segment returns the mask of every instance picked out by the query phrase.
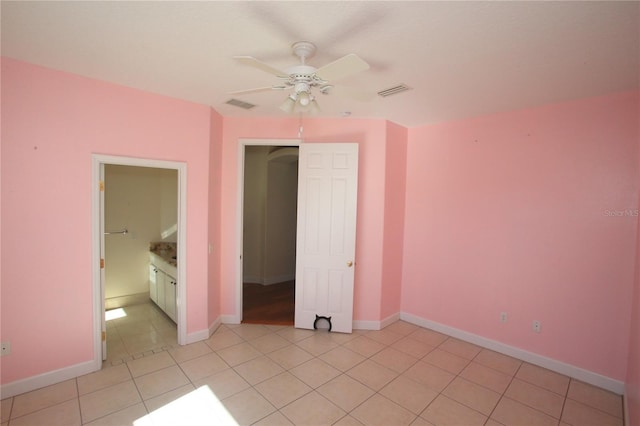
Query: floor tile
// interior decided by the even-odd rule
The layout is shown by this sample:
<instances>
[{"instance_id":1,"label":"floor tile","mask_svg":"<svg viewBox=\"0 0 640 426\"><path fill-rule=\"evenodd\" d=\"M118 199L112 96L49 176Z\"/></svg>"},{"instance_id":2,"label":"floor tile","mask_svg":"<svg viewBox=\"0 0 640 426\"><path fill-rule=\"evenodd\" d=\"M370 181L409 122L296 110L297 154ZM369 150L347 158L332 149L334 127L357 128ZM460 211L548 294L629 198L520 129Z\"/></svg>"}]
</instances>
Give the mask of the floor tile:
<instances>
[{"instance_id":1,"label":"floor tile","mask_svg":"<svg viewBox=\"0 0 640 426\"><path fill-rule=\"evenodd\" d=\"M281 409L281 413L285 415L289 421L296 425L331 425L347 414L344 411L316 392L312 391Z\"/></svg>"},{"instance_id":2,"label":"floor tile","mask_svg":"<svg viewBox=\"0 0 640 426\"><path fill-rule=\"evenodd\" d=\"M516 373L522 362L514 358L492 351L483 348L473 361L512 376Z\"/></svg>"},{"instance_id":3,"label":"floor tile","mask_svg":"<svg viewBox=\"0 0 640 426\"><path fill-rule=\"evenodd\" d=\"M251 340L272 333L266 326L257 324L241 324L240 326L233 329L233 332L241 337L246 340Z\"/></svg>"},{"instance_id":4,"label":"floor tile","mask_svg":"<svg viewBox=\"0 0 640 426\"><path fill-rule=\"evenodd\" d=\"M622 426L623 422L621 418L609 414L595 408L567 398L564 407L561 420L569 424L573 425L588 426L586 425L601 426Z\"/></svg>"},{"instance_id":5,"label":"floor tile","mask_svg":"<svg viewBox=\"0 0 640 426\"><path fill-rule=\"evenodd\" d=\"M310 387L290 373L288 372L283 372L255 386L255 389L273 405L277 408L281 408L295 400L312 391Z\"/></svg>"},{"instance_id":6,"label":"floor tile","mask_svg":"<svg viewBox=\"0 0 640 426\"><path fill-rule=\"evenodd\" d=\"M426 362L440 368L453 374L458 374L469 364L469 360L458 356L446 351L442 350L438 347L422 358L422 361Z\"/></svg>"},{"instance_id":7,"label":"floor tile","mask_svg":"<svg viewBox=\"0 0 640 426\"><path fill-rule=\"evenodd\" d=\"M79 400L83 424L116 412L135 404L142 402L137 389L133 381L127 381L101 390L80 396Z\"/></svg>"},{"instance_id":8,"label":"floor tile","mask_svg":"<svg viewBox=\"0 0 640 426\"><path fill-rule=\"evenodd\" d=\"M360 336L344 344L343 343L343 347L353 351L365 357L369 357L380 351L386 347L385 345L381 343L371 339L365 336Z\"/></svg>"},{"instance_id":9,"label":"floor tile","mask_svg":"<svg viewBox=\"0 0 640 426\"><path fill-rule=\"evenodd\" d=\"M383 366L371 360L366 360L345 373L372 389L377 391L393 380L398 375L394 371Z\"/></svg>"},{"instance_id":10,"label":"floor tile","mask_svg":"<svg viewBox=\"0 0 640 426\"><path fill-rule=\"evenodd\" d=\"M249 384L254 385L281 373L285 370L272 360L264 355L234 367L234 370L246 380Z\"/></svg>"},{"instance_id":11,"label":"floor tile","mask_svg":"<svg viewBox=\"0 0 640 426\"><path fill-rule=\"evenodd\" d=\"M79 377L77 379L78 393L81 395L88 393L119 383L132 379L132 377L125 363L117 366L105 368L99 371Z\"/></svg>"},{"instance_id":12,"label":"floor tile","mask_svg":"<svg viewBox=\"0 0 640 426\"><path fill-rule=\"evenodd\" d=\"M569 377L554 372L528 363L523 363L516 375L517 378L553 392L562 396L566 396L570 380Z\"/></svg>"},{"instance_id":13,"label":"floor tile","mask_svg":"<svg viewBox=\"0 0 640 426\"><path fill-rule=\"evenodd\" d=\"M433 390L440 392L454 379L455 375L452 374L432 365L422 361L420 361L406 371L403 375L408 378L423 384Z\"/></svg>"},{"instance_id":14,"label":"floor tile","mask_svg":"<svg viewBox=\"0 0 640 426\"><path fill-rule=\"evenodd\" d=\"M194 382L194 386L198 388L205 386L219 399L221 400L240 392L250 387L250 385L239 375L232 369L228 369L216 374L204 378Z\"/></svg>"},{"instance_id":15,"label":"floor tile","mask_svg":"<svg viewBox=\"0 0 640 426\"><path fill-rule=\"evenodd\" d=\"M435 347L439 346L442 343L447 340L448 336L428 329L420 328L415 331L407 336L411 338Z\"/></svg>"},{"instance_id":16,"label":"floor tile","mask_svg":"<svg viewBox=\"0 0 640 426\"><path fill-rule=\"evenodd\" d=\"M420 328L420 327L405 321L397 321L384 328L384 330L391 331L398 334L405 336L410 334L416 330Z\"/></svg>"},{"instance_id":17,"label":"floor tile","mask_svg":"<svg viewBox=\"0 0 640 426\"><path fill-rule=\"evenodd\" d=\"M248 425L266 417L277 410L261 395L254 388L250 388L225 399L222 402L232 416L239 425Z\"/></svg>"},{"instance_id":18,"label":"floor tile","mask_svg":"<svg viewBox=\"0 0 640 426\"><path fill-rule=\"evenodd\" d=\"M150 418L154 426L198 425L201 426L236 425L238 424L234 418L223 404L207 388L203 387L194 390L150 412L148 417Z\"/></svg>"},{"instance_id":19,"label":"floor tile","mask_svg":"<svg viewBox=\"0 0 640 426\"><path fill-rule=\"evenodd\" d=\"M25 415L78 397L76 382L75 380L68 380L63 382L42 388L26 393L14 397L11 418L21 417Z\"/></svg>"},{"instance_id":20,"label":"floor tile","mask_svg":"<svg viewBox=\"0 0 640 426\"><path fill-rule=\"evenodd\" d=\"M442 343L438 348L458 356L466 359L471 360L483 349L476 345L453 338L449 338Z\"/></svg>"},{"instance_id":21,"label":"floor tile","mask_svg":"<svg viewBox=\"0 0 640 426\"><path fill-rule=\"evenodd\" d=\"M342 374L321 386L316 391L348 413L374 394L374 391L356 380L346 375Z\"/></svg>"},{"instance_id":22,"label":"floor tile","mask_svg":"<svg viewBox=\"0 0 640 426\"><path fill-rule=\"evenodd\" d=\"M288 370L306 362L313 358L313 355L292 344L291 345L268 354L267 356L276 362L284 368Z\"/></svg>"},{"instance_id":23,"label":"floor tile","mask_svg":"<svg viewBox=\"0 0 640 426\"><path fill-rule=\"evenodd\" d=\"M161 394L188 384L189 380L187 377L178 366L172 366L134 379L136 385L143 400L146 400L152 398Z\"/></svg>"},{"instance_id":24,"label":"floor tile","mask_svg":"<svg viewBox=\"0 0 640 426\"><path fill-rule=\"evenodd\" d=\"M285 416L278 411L276 411L259 421L253 424L253 426L294 426Z\"/></svg>"},{"instance_id":25,"label":"floor tile","mask_svg":"<svg viewBox=\"0 0 640 426\"><path fill-rule=\"evenodd\" d=\"M400 406L380 395L376 394L355 409L349 414L364 424L385 426L390 425L409 425L417 416L406 409Z\"/></svg>"},{"instance_id":26,"label":"floor tile","mask_svg":"<svg viewBox=\"0 0 640 426\"><path fill-rule=\"evenodd\" d=\"M133 377L137 377L159 370L166 368L170 366L176 365L174 359L170 356L168 352L161 352L156 354L131 361L128 362L127 365Z\"/></svg>"},{"instance_id":27,"label":"floor tile","mask_svg":"<svg viewBox=\"0 0 640 426\"><path fill-rule=\"evenodd\" d=\"M87 426L111 426L134 425L134 421L136 426L152 426L151 419L147 417L148 413L145 405L141 403L136 404L124 409L85 424Z\"/></svg>"},{"instance_id":28,"label":"floor tile","mask_svg":"<svg viewBox=\"0 0 640 426\"><path fill-rule=\"evenodd\" d=\"M506 390L512 380L512 376L506 374L472 361L460 374L460 376L470 381L492 390L501 394Z\"/></svg>"},{"instance_id":29,"label":"floor tile","mask_svg":"<svg viewBox=\"0 0 640 426\"><path fill-rule=\"evenodd\" d=\"M559 419L563 408L565 398L557 394L515 378L511 383L504 395L508 397L545 413L555 418Z\"/></svg>"},{"instance_id":30,"label":"floor tile","mask_svg":"<svg viewBox=\"0 0 640 426\"><path fill-rule=\"evenodd\" d=\"M149 413L151 413L159 409L192 392L196 389L191 383L185 385L144 401L144 405Z\"/></svg>"},{"instance_id":31,"label":"floor tile","mask_svg":"<svg viewBox=\"0 0 640 426\"><path fill-rule=\"evenodd\" d=\"M296 342L296 345L302 349L315 356L318 356L323 354L334 348L338 347L338 344L332 341L328 336L319 334L307 338Z\"/></svg>"},{"instance_id":32,"label":"floor tile","mask_svg":"<svg viewBox=\"0 0 640 426\"><path fill-rule=\"evenodd\" d=\"M203 342L194 343L169 350L169 353L174 359L178 364L201 356L212 352L211 348Z\"/></svg>"},{"instance_id":33,"label":"floor tile","mask_svg":"<svg viewBox=\"0 0 640 426\"><path fill-rule=\"evenodd\" d=\"M338 347L323 354L319 357L328 364L344 372L344 371L348 370L366 359L365 357L357 353L343 347Z\"/></svg>"},{"instance_id":34,"label":"floor tile","mask_svg":"<svg viewBox=\"0 0 640 426\"><path fill-rule=\"evenodd\" d=\"M2 400L1 402L0 411L0 423L4 423L8 422L14 398L10 397L12 398L7 398Z\"/></svg>"},{"instance_id":35,"label":"floor tile","mask_svg":"<svg viewBox=\"0 0 640 426\"><path fill-rule=\"evenodd\" d=\"M40 425L44 426L53 425L64 425L66 426L81 425L81 420L80 411L78 403L78 399L74 399L39 410L18 418L12 418L10 421L11 426L35 426Z\"/></svg>"},{"instance_id":36,"label":"floor tile","mask_svg":"<svg viewBox=\"0 0 640 426\"><path fill-rule=\"evenodd\" d=\"M385 345L390 345L406 336L402 335L404 334L399 334L394 332L387 329L385 329L372 333L368 335L369 338Z\"/></svg>"},{"instance_id":37,"label":"floor tile","mask_svg":"<svg viewBox=\"0 0 640 426\"><path fill-rule=\"evenodd\" d=\"M390 400L407 409L415 414L419 414L438 396L437 392L429 388L425 385L409 379L404 376L399 376L378 392Z\"/></svg>"},{"instance_id":38,"label":"floor tile","mask_svg":"<svg viewBox=\"0 0 640 426\"><path fill-rule=\"evenodd\" d=\"M500 394L459 377L452 381L442 393L444 395L487 416L489 416L500 399Z\"/></svg>"},{"instance_id":39,"label":"floor tile","mask_svg":"<svg viewBox=\"0 0 640 426\"><path fill-rule=\"evenodd\" d=\"M278 335L273 333L249 341L249 343L263 354L267 354L290 345L289 341Z\"/></svg>"},{"instance_id":40,"label":"floor tile","mask_svg":"<svg viewBox=\"0 0 640 426\"><path fill-rule=\"evenodd\" d=\"M484 425L487 417L480 413L443 395L439 395L423 412L420 416L434 425L462 425L467 426Z\"/></svg>"},{"instance_id":41,"label":"floor tile","mask_svg":"<svg viewBox=\"0 0 640 426\"><path fill-rule=\"evenodd\" d=\"M210 352L210 353L188 361L180 363L179 366L189 379L189 380L193 382L203 378L230 368L229 365L225 362L215 353Z\"/></svg>"},{"instance_id":42,"label":"floor tile","mask_svg":"<svg viewBox=\"0 0 640 426\"><path fill-rule=\"evenodd\" d=\"M301 329L289 327L275 333L293 343L300 341L314 335L315 331L313 330Z\"/></svg>"},{"instance_id":43,"label":"floor tile","mask_svg":"<svg viewBox=\"0 0 640 426\"><path fill-rule=\"evenodd\" d=\"M506 425L514 425L549 426L558 424L558 420L542 412L511 399L507 397L503 397L500 401L491 415L491 418L500 423Z\"/></svg>"},{"instance_id":44,"label":"floor tile","mask_svg":"<svg viewBox=\"0 0 640 426\"><path fill-rule=\"evenodd\" d=\"M377 353L370 358L372 360L398 373L404 372L418 361L418 358L397 350L392 347L388 347Z\"/></svg>"},{"instance_id":45,"label":"floor tile","mask_svg":"<svg viewBox=\"0 0 640 426\"><path fill-rule=\"evenodd\" d=\"M311 387L315 389L325 383L341 374L341 372L318 358L314 358L290 370L290 372Z\"/></svg>"},{"instance_id":46,"label":"floor tile","mask_svg":"<svg viewBox=\"0 0 640 426\"><path fill-rule=\"evenodd\" d=\"M263 355L260 352L247 343L246 342L231 346L217 351L218 355L228 364L232 367L243 363Z\"/></svg>"},{"instance_id":47,"label":"floor tile","mask_svg":"<svg viewBox=\"0 0 640 426\"><path fill-rule=\"evenodd\" d=\"M225 331L221 331L220 333L215 333L208 339L204 341L211 349L215 351L239 344L245 342L242 338L230 330Z\"/></svg>"},{"instance_id":48,"label":"floor tile","mask_svg":"<svg viewBox=\"0 0 640 426\"><path fill-rule=\"evenodd\" d=\"M575 380L571 380L567 397L571 399L593 407L605 412L616 417L622 418L623 409L621 396L615 394L606 390Z\"/></svg>"},{"instance_id":49,"label":"floor tile","mask_svg":"<svg viewBox=\"0 0 640 426\"><path fill-rule=\"evenodd\" d=\"M333 426L363 426L363 424L353 417L349 415L343 416L340 420L333 424Z\"/></svg>"},{"instance_id":50,"label":"floor tile","mask_svg":"<svg viewBox=\"0 0 640 426\"><path fill-rule=\"evenodd\" d=\"M406 337L392 344L393 348L417 358L422 358L433 350L435 349L435 347L411 338L412 337Z\"/></svg>"}]
</instances>

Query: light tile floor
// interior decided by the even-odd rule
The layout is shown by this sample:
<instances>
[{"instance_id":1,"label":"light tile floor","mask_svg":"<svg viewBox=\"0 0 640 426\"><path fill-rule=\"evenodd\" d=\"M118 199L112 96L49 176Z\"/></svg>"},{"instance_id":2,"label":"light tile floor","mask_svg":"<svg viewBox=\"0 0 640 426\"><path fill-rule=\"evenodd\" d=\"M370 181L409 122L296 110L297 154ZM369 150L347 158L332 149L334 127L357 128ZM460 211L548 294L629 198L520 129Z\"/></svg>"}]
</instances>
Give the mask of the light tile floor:
<instances>
[{"instance_id":1,"label":"light tile floor","mask_svg":"<svg viewBox=\"0 0 640 426\"><path fill-rule=\"evenodd\" d=\"M3 400L1 426L34 425L246 425L536 425L623 425L622 402L620 396L504 355L401 321L395 323L380 331L356 331L350 335L295 329L291 327L252 325L223 325L208 340L181 347L162 335L162 321L150 307L139 307L132 312L153 337L141 338L144 343L137 347L134 340L126 338L128 332L137 329L124 321L114 324L127 351L112 356L101 371ZM128 351L139 348L141 352L133 354ZM157 329L150 318L159 322Z\"/></svg>"}]
</instances>

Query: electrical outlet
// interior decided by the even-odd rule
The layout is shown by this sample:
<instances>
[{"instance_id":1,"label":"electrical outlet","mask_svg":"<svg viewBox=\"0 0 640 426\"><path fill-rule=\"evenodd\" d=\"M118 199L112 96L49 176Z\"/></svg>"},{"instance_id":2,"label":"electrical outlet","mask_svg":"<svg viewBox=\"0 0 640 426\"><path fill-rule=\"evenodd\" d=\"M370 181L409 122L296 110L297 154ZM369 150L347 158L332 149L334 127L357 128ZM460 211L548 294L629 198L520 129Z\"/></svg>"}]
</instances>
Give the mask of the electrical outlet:
<instances>
[{"instance_id":1,"label":"electrical outlet","mask_svg":"<svg viewBox=\"0 0 640 426\"><path fill-rule=\"evenodd\" d=\"M540 333L541 329L541 325L540 321L536 320L534 320L532 324L533 331L537 333Z\"/></svg>"},{"instance_id":2,"label":"electrical outlet","mask_svg":"<svg viewBox=\"0 0 640 426\"><path fill-rule=\"evenodd\" d=\"M508 322L507 321L507 313L505 312L501 312L500 315L500 321L504 323Z\"/></svg>"},{"instance_id":3,"label":"electrical outlet","mask_svg":"<svg viewBox=\"0 0 640 426\"><path fill-rule=\"evenodd\" d=\"M11 346L10 342L2 342L0 345L0 356L2 356L9 355L11 352Z\"/></svg>"}]
</instances>

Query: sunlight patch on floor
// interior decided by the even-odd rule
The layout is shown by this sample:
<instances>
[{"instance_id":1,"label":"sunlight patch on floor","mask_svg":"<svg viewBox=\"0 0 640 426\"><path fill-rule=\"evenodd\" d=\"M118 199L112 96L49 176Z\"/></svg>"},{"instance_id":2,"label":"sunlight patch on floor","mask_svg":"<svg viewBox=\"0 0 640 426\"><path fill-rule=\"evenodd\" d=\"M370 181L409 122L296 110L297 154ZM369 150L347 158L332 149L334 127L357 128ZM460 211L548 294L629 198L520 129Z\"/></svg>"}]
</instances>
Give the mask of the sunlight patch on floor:
<instances>
[{"instance_id":1,"label":"sunlight patch on floor","mask_svg":"<svg viewBox=\"0 0 640 426\"><path fill-rule=\"evenodd\" d=\"M133 426L165 425L169 426L182 425L212 425L237 426L238 424L208 386L203 386L157 409L145 416L134 421Z\"/></svg>"},{"instance_id":2,"label":"sunlight patch on floor","mask_svg":"<svg viewBox=\"0 0 640 426\"><path fill-rule=\"evenodd\" d=\"M116 309L109 310L105 312L105 320L107 321L119 318L126 317L127 315L123 308L118 308Z\"/></svg>"}]
</instances>

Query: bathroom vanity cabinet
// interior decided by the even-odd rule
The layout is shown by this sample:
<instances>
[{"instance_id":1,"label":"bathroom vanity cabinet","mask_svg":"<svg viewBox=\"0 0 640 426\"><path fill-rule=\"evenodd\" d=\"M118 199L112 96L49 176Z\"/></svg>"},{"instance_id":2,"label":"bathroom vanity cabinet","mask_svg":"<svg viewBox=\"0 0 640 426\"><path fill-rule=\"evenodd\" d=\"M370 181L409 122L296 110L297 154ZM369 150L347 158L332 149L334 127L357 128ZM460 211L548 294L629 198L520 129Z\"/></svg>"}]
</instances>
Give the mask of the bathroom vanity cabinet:
<instances>
[{"instance_id":1,"label":"bathroom vanity cabinet","mask_svg":"<svg viewBox=\"0 0 640 426\"><path fill-rule=\"evenodd\" d=\"M150 253L149 274L149 288L151 300L159 307L175 322L177 322L177 287L178 283L175 277L177 273L176 267L170 264L154 253Z\"/></svg>"}]
</instances>

